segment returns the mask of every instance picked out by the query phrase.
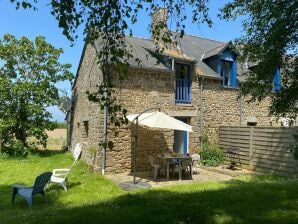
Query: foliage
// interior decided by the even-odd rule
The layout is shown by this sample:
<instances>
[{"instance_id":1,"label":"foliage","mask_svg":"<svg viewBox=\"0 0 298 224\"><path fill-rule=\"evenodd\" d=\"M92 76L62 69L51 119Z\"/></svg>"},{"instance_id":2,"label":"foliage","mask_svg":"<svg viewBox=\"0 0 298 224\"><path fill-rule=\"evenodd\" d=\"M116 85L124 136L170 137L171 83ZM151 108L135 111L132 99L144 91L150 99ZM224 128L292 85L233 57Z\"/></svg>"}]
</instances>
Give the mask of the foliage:
<instances>
[{"instance_id":1,"label":"foliage","mask_svg":"<svg viewBox=\"0 0 298 224\"><path fill-rule=\"evenodd\" d=\"M213 144L205 143L204 142L202 152L201 150L200 154L202 158L202 163L206 166L217 166L223 163L224 159L224 153L222 149L217 145Z\"/></svg>"},{"instance_id":2,"label":"foliage","mask_svg":"<svg viewBox=\"0 0 298 224\"><path fill-rule=\"evenodd\" d=\"M239 60L258 65L253 67L253 71L247 71L248 78L242 87L243 94L252 96L251 101L261 100L268 96L273 100L270 109L270 113L277 116L283 116L287 115L290 117L295 118L298 113L298 93L298 59L297 55L298 51L298 37L297 33L298 27L298 10L298 0L281 0L277 1L267 0L234 0L223 7L219 16L224 19L233 19L242 16L244 33L243 36L236 40L236 45L238 45L241 53ZM272 81L274 76L274 72L279 66L282 74L282 81L281 92L272 92Z\"/></svg>"},{"instance_id":3,"label":"foliage","mask_svg":"<svg viewBox=\"0 0 298 224\"><path fill-rule=\"evenodd\" d=\"M59 58L63 51L62 49L56 49L50 44L46 42L45 38L39 36L35 38L34 43L24 36L19 39L7 33L0 42L0 128L2 132L3 144L14 149L16 153L22 155L27 154L25 148L29 146L28 137L35 137L38 143L45 144L47 137L45 130L53 130L57 125L50 120L51 114L45 109L49 106L57 104L58 96L58 91L55 85L58 81L70 80L74 77L69 70L71 66L70 64L63 64L59 63ZM19 152L23 146L25 154Z\"/></svg>"},{"instance_id":4,"label":"foliage","mask_svg":"<svg viewBox=\"0 0 298 224\"><path fill-rule=\"evenodd\" d=\"M57 128L62 129L66 129L67 127L67 123L65 122L57 122Z\"/></svg>"},{"instance_id":5,"label":"foliage","mask_svg":"<svg viewBox=\"0 0 298 224\"><path fill-rule=\"evenodd\" d=\"M116 224L123 223L142 223L146 224L153 223L168 223L172 224L185 223L207 223L220 224L227 223L244 224L283 223L292 224L297 223L298 209L298 181L289 179L271 176L245 176L231 181L202 183L187 183L174 186L153 188L148 190L144 189L133 192L122 191L118 186L102 176L98 173L90 173L87 166L79 160L68 175L70 185L66 193L59 185L46 185L46 201L38 194L33 199L33 209L29 210L25 200L17 196L14 205L11 204L11 184L16 183L21 183L29 186L32 185L36 176L43 172L71 164L73 159L69 153L52 153L50 154L30 156L22 160L17 159L0 160L0 192L0 204L1 210L0 217L1 223L12 223L16 224L31 223L112 223Z\"/></svg>"}]
</instances>

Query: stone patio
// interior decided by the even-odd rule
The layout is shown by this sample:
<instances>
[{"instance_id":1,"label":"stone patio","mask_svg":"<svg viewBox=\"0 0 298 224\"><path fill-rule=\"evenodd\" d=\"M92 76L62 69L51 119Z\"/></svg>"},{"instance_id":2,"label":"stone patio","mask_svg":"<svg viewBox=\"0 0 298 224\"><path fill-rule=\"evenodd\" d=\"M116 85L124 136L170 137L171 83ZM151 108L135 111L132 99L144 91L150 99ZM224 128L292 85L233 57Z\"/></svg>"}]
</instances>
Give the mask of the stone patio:
<instances>
[{"instance_id":1,"label":"stone patio","mask_svg":"<svg viewBox=\"0 0 298 224\"><path fill-rule=\"evenodd\" d=\"M173 178L172 175L168 181L162 172L155 182L153 179L153 171L149 177L149 171L143 172L137 172L136 179L137 185L133 185L133 173L110 174L105 176L114 182L118 185L125 190L131 190L137 188L143 188L152 187L152 188L168 186L180 184L184 184L191 183L200 182L225 181L233 179L233 177L244 175L251 175L257 173L252 171L241 169L231 170L226 168L218 167L200 167L196 169L198 170L197 174L195 171L192 179L183 179L179 182L178 173L175 174Z\"/></svg>"}]
</instances>

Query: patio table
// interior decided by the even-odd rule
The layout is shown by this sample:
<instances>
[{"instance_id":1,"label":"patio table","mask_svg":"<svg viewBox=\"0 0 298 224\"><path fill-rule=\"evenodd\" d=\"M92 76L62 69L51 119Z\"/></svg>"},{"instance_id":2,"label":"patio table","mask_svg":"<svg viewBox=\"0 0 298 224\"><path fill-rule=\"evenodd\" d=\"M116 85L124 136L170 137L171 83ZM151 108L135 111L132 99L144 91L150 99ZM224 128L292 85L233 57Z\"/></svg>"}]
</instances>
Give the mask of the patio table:
<instances>
[{"instance_id":1,"label":"patio table","mask_svg":"<svg viewBox=\"0 0 298 224\"><path fill-rule=\"evenodd\" d=\"M190 160L191 162L191 158L190 156L180 155L158 155L158 157L166 162L167 180L169 180L169 174L170 162L174 160L175 158L178 162L178 166L179 180L180 182L182 179L182 161L185 160ZM192 163L190 163L190 176L192 180Z\"/></svg>"}]
</instances>

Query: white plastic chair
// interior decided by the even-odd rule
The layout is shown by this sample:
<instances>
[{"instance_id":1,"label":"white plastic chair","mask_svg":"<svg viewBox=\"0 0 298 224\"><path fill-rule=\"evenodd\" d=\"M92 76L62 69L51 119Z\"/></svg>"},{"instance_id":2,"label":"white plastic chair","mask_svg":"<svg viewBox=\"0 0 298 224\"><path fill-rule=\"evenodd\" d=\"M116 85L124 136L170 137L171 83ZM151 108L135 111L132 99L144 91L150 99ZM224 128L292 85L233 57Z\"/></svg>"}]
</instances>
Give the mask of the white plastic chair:
<instances>
[{"instance_id":1,"label":"white plastic chair","mask_svg":"<svg viewBox=\"0 0 298 224\"><path fill-rule=\"evenodd\" d=\"M150 175L153 168L154 170L154 180L158 179L157 178L157 176L159 172L162 167L160 164L156 163L155 162L154 158L153 157L149 155L149 161L151 166L149 174Z\"/></svg>"},{"instance_id":2,"label":"white plastic chair","mask_svg":"<svg viewBox=\"0 0 298 224\"><path fill-rule=\"evenodd\" d=\"M199 154L196 153L191 156L192 158L192 164L193 170L193 172L195 167L196 173L197 175L198 173L197 168L199 165L199 163L200 159L201 159Z\"/></svg>"},{"instance_id":3,"label":"white plastic chair","mask_svg":"<svg viewBox=\"0 0 298 224\"><path fill-rule=\"evenodd\" d=\"M77 143L74 150L73 154L74 158L74 161L70 168L63 168L55 169L51 172L53 173L50 180L51 183L55 183L59 184L63 187L66 192L67 190L67 176L68 174L71 170L73 166L74 166L80 155L82 150L82 145L81 143Z\"/></svg>"}]
</instances>

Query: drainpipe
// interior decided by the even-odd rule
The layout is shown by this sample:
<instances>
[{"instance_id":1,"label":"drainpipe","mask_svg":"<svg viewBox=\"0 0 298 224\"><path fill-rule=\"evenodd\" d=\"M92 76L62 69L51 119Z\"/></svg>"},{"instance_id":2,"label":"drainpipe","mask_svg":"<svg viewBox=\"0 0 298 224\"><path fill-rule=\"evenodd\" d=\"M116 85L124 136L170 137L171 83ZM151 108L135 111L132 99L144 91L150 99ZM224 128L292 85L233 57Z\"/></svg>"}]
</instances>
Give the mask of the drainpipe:
<instances>
[{"instance_id":1,"label":"drainpipe","mask_svg":"<svg viewBox=\"0 0 298 224\"><path fill-rule=\"evenodd\" d=\"M175 62L174 58L172 58L172 69L174 72L174 68Z\"/></svg>"},{"instance_id":2,"label":"drainpipe","mask_svg":"<svg viewBox=\"0 0 298 224\"><path fill-rule=\"evenodd\" d=\"M107 107L105 104L104 109L104 119L103 136L103 142L105 145L105 147L102 147L102 175L105 175L106 161L106 148L105 148L107 144ZM105 91L104 96L105 94L105 98L107 97L107 93Z\"/></svg>"},{"instance_id":3,"label":"drainpipe","mask_svg":"<svg viewBox=\"0 0 298 224\"><path fill-rule=\"evenodd\" d=\"M203 144L203 108L204 110L203 105L204 107L203 102L203 82L204 78L202 76L200 79L200 147L202 150Z\"/></svg>"},{"instance_id":4,"label":"drainpipe","mask_svg":"<svg viewBox=\"0 0 298 224\"><path fill-rule=\"evenodd\" d=\"M108 106L104 105L104 118L103 135L103 143L105 146L104 148L102 145L102 165L101 169L102 175L105 175L106 161L106 148L105 148L107 144L107 107ZM99 52L94 42L93 45L93 46L96 52L96 55L99 56ZM104 94L105 100L107 97L107 93L106 88ZM109 60L105 60L106 63ZM103 66L107 66L105 63ZM106 87L106 82L105 84L105 89ZM105 72L103 71L102 71L103 73Z\"/></svg>"},{"instance_id":5,"label":"drainpipe","mask_svg":"<svg viewBox=\"0 0 298 224\"><path fill-rule=\"evenodd\" d=\"M242 106L243 108L242 101L242 97L241 90L240 88L240 93L239 102L240 106L239 104L240 108L239 107L240 111L240 126L242 126L242 116L243 110Z\"/></svg>"},{"instance_id":6,"label":"drainpipe","mask_svg":"<svg viewBox=\"0 0 298 224\"><path fill-rule=\"evenodd\" d=\"M175 104L175 100L176 88L176 78L175 74L174 72L173 84L174 95L172 99L173 99L174 104ZM171 68L173 72L175 71L175 60L173 57L171 61L172 65L171 63ZM171 74L171 79L173 77Z\"/></svg>"}]
</instances>

